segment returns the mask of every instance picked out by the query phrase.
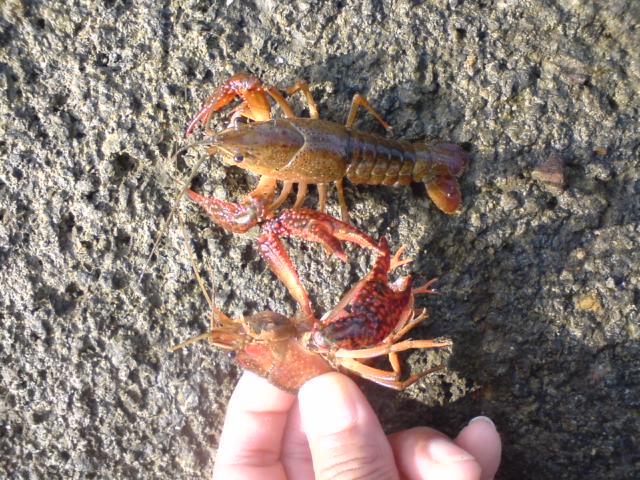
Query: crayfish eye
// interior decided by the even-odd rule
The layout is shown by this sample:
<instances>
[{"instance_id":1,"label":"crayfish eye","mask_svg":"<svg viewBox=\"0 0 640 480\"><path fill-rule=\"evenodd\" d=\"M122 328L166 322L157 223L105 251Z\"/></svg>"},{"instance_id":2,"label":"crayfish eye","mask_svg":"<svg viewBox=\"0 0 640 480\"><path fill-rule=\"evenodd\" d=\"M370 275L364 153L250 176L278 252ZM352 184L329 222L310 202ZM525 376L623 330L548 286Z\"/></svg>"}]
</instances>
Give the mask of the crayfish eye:
<instances>
[{"instance_id":1,"label":"crayfish eye","mask_svg":"<svg viewBox=\"0 0 640 480\"><path fill-rule=\"evenodd\" d=\"M239 117L234 117L232 120L232 129L233 127L236 131L237 130L240 128L240 124L243 123L241 117L237 116Z\"/></svg>"},{"instance_id":2,"label":"crayfish eye","mask_svg":"<svg viewBox=\"0 0 640 480\"><path fill-rule=\"evenodd\" d=\"M244 156L242 154L238 153L234 155L233 159L236 163L240 163L244 160Z\"/></svg>"}]
</instances>

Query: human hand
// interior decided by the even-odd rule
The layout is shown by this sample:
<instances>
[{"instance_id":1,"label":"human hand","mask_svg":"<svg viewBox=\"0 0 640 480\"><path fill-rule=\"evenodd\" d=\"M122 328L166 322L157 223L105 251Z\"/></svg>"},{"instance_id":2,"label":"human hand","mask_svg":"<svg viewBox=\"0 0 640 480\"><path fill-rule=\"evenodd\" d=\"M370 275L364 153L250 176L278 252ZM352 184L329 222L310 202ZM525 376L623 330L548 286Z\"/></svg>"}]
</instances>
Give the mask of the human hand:
<instances>
[{"instance_id":1,"label":"human hand","mask_svg":"<svg viewBox=\"0 0 640 480\"><path fill-rule=\"evenodd\" d=\"M339 373L328 373L315 378L303 385L297 397L281 391L253 373L245 372L231 397L218 450L214 472L215 480L240 479L246 480L261 479L407 479L487 480L493 478L500 462L501 442L494 425L485 417L476 417L453 440L430 427L418 427L386 436L375 414L363 394L351 379Z\"/></svg>"}]
</instances>

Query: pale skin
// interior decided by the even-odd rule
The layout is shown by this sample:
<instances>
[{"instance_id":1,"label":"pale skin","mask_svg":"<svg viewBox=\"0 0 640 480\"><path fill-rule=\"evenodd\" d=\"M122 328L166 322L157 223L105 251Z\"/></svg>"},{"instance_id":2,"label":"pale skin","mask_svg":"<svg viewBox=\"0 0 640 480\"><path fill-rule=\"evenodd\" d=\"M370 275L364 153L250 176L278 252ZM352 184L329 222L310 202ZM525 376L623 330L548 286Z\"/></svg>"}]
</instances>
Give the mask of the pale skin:
<instances>
[{"instance_id":1,"label":"pale skin","mask_svg":"<svg viewBox=\"0 0 640 480\"><path fill-rule=\"evenodd\" d=\"M453 439L429 427L418 427L386 436L370 405L356 384L346 376L336 372L328 373L312 379L302 386L297 396L281 391L256 375L245 372L230 400L214 468L214 479L317 479L348 480L352 479L453 480L488 480L494 477L500 462L501 440L493 423L485 417L476 417Z\"/></svg>"}]
</instances>

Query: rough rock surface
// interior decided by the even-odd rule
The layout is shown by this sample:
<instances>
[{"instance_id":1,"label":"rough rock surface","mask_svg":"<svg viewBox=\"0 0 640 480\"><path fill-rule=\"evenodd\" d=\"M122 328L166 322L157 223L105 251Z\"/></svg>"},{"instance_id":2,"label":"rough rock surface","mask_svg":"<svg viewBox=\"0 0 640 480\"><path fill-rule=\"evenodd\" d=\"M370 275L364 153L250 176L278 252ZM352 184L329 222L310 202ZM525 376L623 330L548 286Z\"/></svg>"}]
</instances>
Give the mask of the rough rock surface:
<instances>
[{"instance_id":1,"label":"rough rock surface","mask_svg":"<svg viewBox=\"0 0 640 480\"><path fill-rule=\"evenodd\" d=\"M424 188L347 187L354 223L374 235L386 235L394 248L405 242L417 259L410 267L420 282L438 275L441 295L422 299L433 320L416 331L422 337L449 336L456 342L451 354L412 354L407 362L414 367L445 360L449 368L400 394L361 382L389 431L427 423L454 435L472 415L493 416L505 442L501 478L632 478L640 470L639 315L640 282L639 35L640 8L636 2L376 1L213 2L168 0L164 2L7 0L0 5L0 476L16 478L99 477L195 478L210 474L227 401L240 372L227 355L203 344L168 355L167 347L207 328L207 307L194 280L181 231L174 222L145 274L139 279L147 255L183 178L202 151L195 150L171 163L170 154L183 144L182 130L214 86L241 69L282 87L301 77L310 80L323 118L343 122L354 92L362 92L382 113L402 139L419 141L437 137L463 143L474 159L462 182L465 206L459 215L445 217L425 199ZM184 202L190 241L215 291L218 305L232 315L266 309L292 314L295 305L258 257L251 235L232 235L212 226L196 209ZM291 251L320 312L334 306L344 289L367 271L371 258L352 248L350 266L326 257L322 249L293 242ZM256 179L211 159L197 179L197 188L220 197L239 198ZM563 188L547 189L538 169L552 157ZM358 125L363 129L381 131L365 114Z\"/></svg>"}]
</instances>

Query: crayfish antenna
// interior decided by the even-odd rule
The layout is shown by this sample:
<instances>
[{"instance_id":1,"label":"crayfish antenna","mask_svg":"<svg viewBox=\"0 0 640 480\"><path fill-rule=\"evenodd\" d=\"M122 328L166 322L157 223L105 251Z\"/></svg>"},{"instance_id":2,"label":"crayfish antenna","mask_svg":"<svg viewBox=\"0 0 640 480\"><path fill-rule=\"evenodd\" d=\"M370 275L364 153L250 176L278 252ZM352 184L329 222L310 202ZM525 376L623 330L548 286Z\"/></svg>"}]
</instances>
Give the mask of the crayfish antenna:
<instances>
[{"instance_id":1,"label":"crayfish antenna","mask_svg":"<svg viewBox=\"0 0 640 480\"><path fill-rule=\"evenodd\" d=\"M173 217L181 199L189 188L192 181L201 166L210 156L206 155L200 160L196 164L191 171L187 180L179 192L174 199L172 208L168 216L159 231L149 254L146 259L138 279L139 283L145 274L153 256L156 252L160 242ZM194 147L201 146L210 146L215 145L215 138L214 138L203 141L194 142L177 150L171 157L171 162L174 162L180 154Z\"/></svg>"},{"instance_id":2,"label":"crayfish antenna","mask_svg":"<svg viewBox=\"0 0 640 480\"><path fill-rule=\"evenodd\" d=\"M190 260L193 272L199 287L208 305L211 310L215 310L215 303L209 295L197 267L197 262L193 250L190 245L185 224L184 219L180 211L178 211L178 218L183 237Z\"/></svg>"},{"instance_id":3,"label":"crayfish antenna","mask_svg":"<svg viewBox=\"0 0 640 480\"><path fill-rule=\"evenodd\" d=\"M201 276L197 268L195 256L189 243L186 228L182 214L178 211L177 215L190 260L195 277L198 284L205 299L212 310L212 311L216 311L213 301L208 294ZM168 351L172 353L187 346L199 341L208 339L211 335L211 331L209 331L196 336L182 342L168 349Z\"/></svg>"},{"instance_id":4,"label":"crayfish antenna","mask_svg":"<svg viewBox=\"0 0 640 480\"><path fill-rule=\"evenodd\" d=\"M202 340L206 340L210 338L212 332L206 332L199 335L195 336L180 343L172 347L168 348L168 351L172 353L187 346Z\"/></svg>"},{"instance_id":5,"label":"crayfish antenna","mask_svg":"<svg viewBox=\"0 0 640 480\"><path fill-rule=\"evenodd\" d=\"M167 350L172 353L196 342L207 339L220 348L227 349L234 349L228 341L224 341L216 342L214 336L214 329L220 329L217 334L223 335L223 328L235 323L232 319L215 306L215 295L212 287L211 297L207 292L203 279L198 270L194 252L189 243L186 228L182 214L179 210L177 215L191 263L192 269L199 287L211 311L211 316L210 331L198 335L184 341L172 347ZM209 270L209 274L213 279L213 274ZM232 340L235 336L231 334Z\"/></svg>"}]
</instances>

